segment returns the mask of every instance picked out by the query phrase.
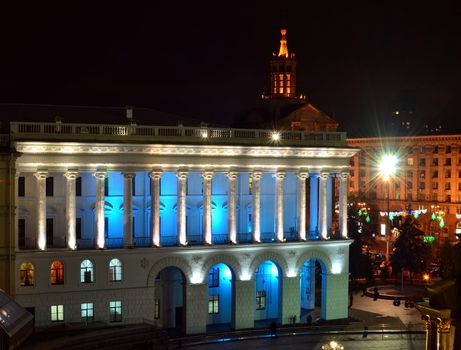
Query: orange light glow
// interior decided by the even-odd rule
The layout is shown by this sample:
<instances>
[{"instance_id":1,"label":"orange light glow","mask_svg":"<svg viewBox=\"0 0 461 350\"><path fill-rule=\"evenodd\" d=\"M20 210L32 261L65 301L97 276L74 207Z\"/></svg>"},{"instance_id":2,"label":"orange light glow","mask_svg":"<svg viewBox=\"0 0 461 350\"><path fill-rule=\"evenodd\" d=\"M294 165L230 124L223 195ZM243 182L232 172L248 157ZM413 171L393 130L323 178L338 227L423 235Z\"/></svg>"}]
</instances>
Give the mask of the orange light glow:
<instances>
[{"instance_id":1,"label":"orange light glow","mask_svg":"<svg viewBox=\"0 0 461 350\"><path fill-rule=\"evenodd\" d=\"M280 47L278 56L280 57L284 57L288 58L289 56L287 45L286 35L287 31L286 29L282 29L280 30L282 37L280 41Z\"/></svg>"},{"instance_id":2,"label":"orange light glow","mask_svg":"<svg viewBox=\"0 0 461 350\"><path fill-rule=\"evenodd\" d=\"M423 273L423 280L426 282L430 280L430 278L429 274L425 273L424 275Z\"/></svg>"}]
</instances>

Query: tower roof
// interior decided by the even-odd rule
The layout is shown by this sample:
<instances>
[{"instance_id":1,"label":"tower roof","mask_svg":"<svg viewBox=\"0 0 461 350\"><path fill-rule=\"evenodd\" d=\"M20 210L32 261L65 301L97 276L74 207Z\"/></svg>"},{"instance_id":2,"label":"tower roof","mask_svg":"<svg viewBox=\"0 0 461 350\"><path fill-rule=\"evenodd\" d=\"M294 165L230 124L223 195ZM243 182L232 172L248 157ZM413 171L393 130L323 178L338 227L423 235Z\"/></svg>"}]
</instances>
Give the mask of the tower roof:
<instances>
[{"instance_id":1,"label":"tower roof","mask_svg":"<svg viewBox=\"0 0 461 350\"><path fill-rule=\"evenodd\" d=\"M280 46L278 57L282 57L289 58L289 54L287 44L286 36L287 30L285 29L281 29L280 31L281 35Z\"/></svg>"}]
</instances>

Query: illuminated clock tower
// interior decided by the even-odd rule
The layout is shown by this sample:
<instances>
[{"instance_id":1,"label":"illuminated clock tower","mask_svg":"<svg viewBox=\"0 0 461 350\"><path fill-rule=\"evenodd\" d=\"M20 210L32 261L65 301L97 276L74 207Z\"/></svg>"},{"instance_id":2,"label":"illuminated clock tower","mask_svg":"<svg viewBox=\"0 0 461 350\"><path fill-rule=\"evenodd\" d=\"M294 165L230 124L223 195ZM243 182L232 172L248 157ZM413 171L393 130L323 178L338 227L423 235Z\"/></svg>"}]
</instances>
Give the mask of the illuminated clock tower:
<instances>
[{"instance_id":1,"label":"illuminated clock tower","mask_svg":"<svg viewBox=\"0 0 461 350\"><path fill-rule=\"evenodd\" d=\"M296 63L295 54L289 52L286 38L287 30L282 28L280 31L281 35L280 46L278 54L273 52L273 58L270 62L270 89L261 97L264 99L303 99L303 96L296 96Z\"/></svg>"}]
</instances>

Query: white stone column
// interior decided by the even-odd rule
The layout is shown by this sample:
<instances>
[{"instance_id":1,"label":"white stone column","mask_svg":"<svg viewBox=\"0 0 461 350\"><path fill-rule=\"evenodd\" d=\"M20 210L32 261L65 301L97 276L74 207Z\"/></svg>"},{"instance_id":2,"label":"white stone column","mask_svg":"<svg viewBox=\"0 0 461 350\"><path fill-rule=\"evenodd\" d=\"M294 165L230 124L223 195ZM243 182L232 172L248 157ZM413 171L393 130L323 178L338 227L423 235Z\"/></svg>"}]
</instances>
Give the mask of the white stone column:
<instances>
[{"instance_id":1,"label":"white stone column","mask_svg":"<svg viewBox=\"0 0 461 350\"><path fill-rule=\"evenodd\" d=\"M284 276L282 286L282 313L281 317L282 321L282 324L290 324L292 321L292 317L295 316L298 323L300 320L300 313L301 309L300 298L300 283L299 276L289 277Z\"/></svg>"},{"instance_id":2,"label":"white stone column","mask_svg":"<svg viewBox=\"0 0 461 350\"><path fill-rule=\"evenodd\" d=\"M233 329L248 329L254 327L255 305L255 291L254 289L255 283L253 279L249 280L239 280L237 279L234 286L235 290L235 306L234 304L235 312L235 318L233 318Z\"/></svg>"},{"instance_id":3,"label":"white stone column","mask_svg":"<svg viewBox=\"0 0 461 350\"><path fill-rule=\"evenodd\" d=\"M236 185L238 176L238 172L232 171L227 172L228 182L228 237L229 243L235 244L237 243L236 212Z\"/></svg>"},{"instance_id":4,"label":"white stone column","mask_svg":"<svg viewBox=\"0 0 461 350\"><path fill-rule=\"evenodd\" d=\"M211 203L212 185L213 171L202 171L203 185L203 224L202 226L203 230L202 235L203 233L203 240L204 244L208 245L212 245L212 222L211 207Z\"/></svg>"},{"instance_id":5,"label":"white stone column","mask_svg":"<svg viewBox=\"0 0 461 350\"><path fill-rule=\"evenodd\" d=\"M208 314L207 312L208 298L208 286L204 283L199 284L187 284L186 303L186 334L202 334L206 333L207 318Z\"/></svg>"},{"instance_id":6,"label":"white stone column","mask_svg":"<svg viewBox=\"0 0 461 350\"><path fill-rule=\"evenodd\" d=\"M152 245L155 247L161 247L160 240L160 181L162 175L162 171L152 171L149 175L151 179L151 229Z\"/></svg>"},{"instance_id":7,"label":"white stone column","mask_svg":"<svg viewBox=\"0 0 461 350\"><path fill-rule=\"evenodd\" d=\"M282 171L277 171L275 175L276 175L276 237L278 242L285 242L284 233L284 229L283 224L284 220L283 205L283 180L285 177L286 173Z\"/></svg>"},{"instance_id":8,"label":"white stone column","mask_svg":"<svg viewBox=\"0 0 461 350\"><path fill-rule=\"evenodd\" d=\"M96 215L95 222L96 220L96 247L100 249L104 249L105 245L105 188L104 183L107 175L105 171L96 171L93 175L95 176L96 182L96 201L95 205Z\"/></svg>"},{"instance_id":9,"label":"white stone column","mask_svg":"<svg viewBox=\"0 0 461 350\"><path fill-rule=\"evenodd\" d=\"M177 171L176 175L178 179L177 186L177 225L178 239L179 245L183 246L187 245L186 219L186 196L187 180L188 172L184 171Z\"/></svg>"},{"instance_id":10,"label":"white stone column","mask_svg":"<svg viewBox=\"0 0 461 350\"><path fill-rule=\"evenodd\" d=\"M37 180L36 196L37 200L36 206L37 212L37 248L43 251L46 249L46 239L47 241L46 232L46 179L49 172L43 171L37 171L34 175Z\"/></svg>"},{"instance_id":11,"label":"white stone column","mask_svg":"<svg viewBox=\"0 0 461 350\"><path fill-rule=\"evenodd\" d=\"M321 318L327 320L348 318L349 292L349 273L335 274L328 274L322 273L322 285Z\"/></svg>"},{"instance_id":12,"label":"white stone column","mask_svg":"<svg viewBox=\"0 0 461 350\"><path fill-rule=\"evenodd\" d=\"M298 180L297 202L298 220L298 238L301 242L306 240L306 180L309 175L305 172L302 171L297 174Z\"/></svg>"},{"instance_id":13,"label":"white stone column","mask_svg":"<svg viewBox=\"0 0 461 350\"><path fill-rule=\"evenodd\" d=\"M123 226L124 248L133 248L133 208L132 204L133 200L132 199L133 195L132 188L132 181L136 174L131 172L122 173L124 178L124 198L123 203L124 211L123 222Z\"/></svg>"},{"instance_id":14,"label":"white stone column","mask_svg":"<svg viewBox=\"0 0 461 350\"><path fill-rule=\"evenodd\" d=\"M319 204L320 208L319 212L320 220L320 238L326 240L324 239L328 239L327 218L327 182L329 178L329 172L323 172L320 174L319 193Z\"/></svg>"},{"instance_id":15,"label":"white stone column","mask_svg":"<svg viewBox=\"0 0 461 350\"><path fill-rule=\"evenodd\" d=\"M339 227L341 238L347 239L348 235L348 229L347 220L348 212L347 214L348 209L347 204L348 199L347 196L347 188L349 173L347 172L342 172L340 175L340 182L339 205Z\"/></svg>"},{"instance_id":16,"label":"white stone column","mask_svg":"<svg viewBox=\"0 0 461 350\"><path fill-rule=\"evenodd\" d=\"M252 228L253 238L253 242L261 243L260 219L260 180L262 176L262 172L258 171L254 171L251 175L252 179L252 188L253 198L252 213L253 219L252 217L253 223Z\"/></svg>"},{"instance_id":17,"label":"white stone column","mask_svg":"<svg viewBox=\"0 0 461 350\"><path fill-rule=\"evenodd\" d=\"M74 250L77 248L76 239L76 179L78 176L78 172L70 170L63 174L66 179L66 228L67 244L68 248Z\"/></svg>"}]
</instances>

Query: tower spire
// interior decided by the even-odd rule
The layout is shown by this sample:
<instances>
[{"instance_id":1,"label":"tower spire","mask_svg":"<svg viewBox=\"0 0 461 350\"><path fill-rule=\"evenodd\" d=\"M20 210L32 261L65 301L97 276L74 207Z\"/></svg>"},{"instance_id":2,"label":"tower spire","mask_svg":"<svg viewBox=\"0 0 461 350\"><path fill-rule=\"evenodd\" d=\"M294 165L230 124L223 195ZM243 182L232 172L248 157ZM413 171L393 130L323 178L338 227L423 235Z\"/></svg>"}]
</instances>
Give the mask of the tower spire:
<instances>
[{"instance_id":1,"label":"tower spire","mask_svg":"<svg viewBox=\"0 0 461 350\"><path fill-rule=\"evenodd\" d=\"M281 34L280 47L278 56L288 58L289 56L286 37L287 30L285 29L281 29L280 32Z\"/></svg>"}]
</instances>

